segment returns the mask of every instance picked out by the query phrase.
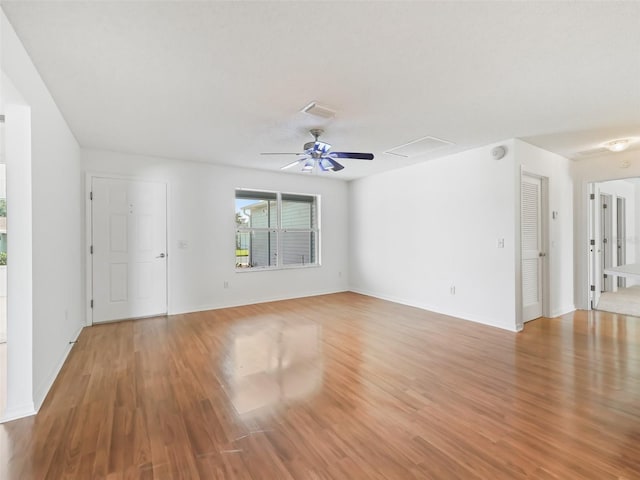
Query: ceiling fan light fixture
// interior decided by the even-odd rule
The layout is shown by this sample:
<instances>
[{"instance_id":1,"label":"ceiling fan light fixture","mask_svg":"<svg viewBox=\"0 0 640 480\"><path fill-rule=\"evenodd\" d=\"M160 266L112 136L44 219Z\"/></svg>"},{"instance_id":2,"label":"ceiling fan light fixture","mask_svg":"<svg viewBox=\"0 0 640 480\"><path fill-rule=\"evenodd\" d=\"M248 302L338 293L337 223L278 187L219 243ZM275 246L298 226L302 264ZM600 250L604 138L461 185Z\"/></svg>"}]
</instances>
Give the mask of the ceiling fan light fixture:
<instances>
[{"instance_id":1,"label":"ceiling fan light fixture","mask_svg":"<svg viewBox=\"0 0 640 480\"><path fill-rule=\"evenodd\" d=\"M330 171L334 170L334 165L329 161L325 158L324 158L319 161L320 168L324 171Z\"/></svg>"},{"instance_id":2,"label":"ceiling fan light fixture","mask_svg":"<svg viewBox=\"0 0 640 480\"><path fill-rule=\"evenodd\" d=\"M302 172L308 172L308 173L312 172L314 167L315 163L313 159L308 159L304 164L302 168Z\"/></svg>"},{"instance_id":3,"label":"ceiling fan light fixture","mask_svg":"<svg viewBox=\"0 0 640 480\"><path fill-rule=\"evenodd\" d=\"M627 149L632 141L632 139L626 138L618 139L607 142L603 146L612 152L621 152Z\"/></svg>"}]
</instances>

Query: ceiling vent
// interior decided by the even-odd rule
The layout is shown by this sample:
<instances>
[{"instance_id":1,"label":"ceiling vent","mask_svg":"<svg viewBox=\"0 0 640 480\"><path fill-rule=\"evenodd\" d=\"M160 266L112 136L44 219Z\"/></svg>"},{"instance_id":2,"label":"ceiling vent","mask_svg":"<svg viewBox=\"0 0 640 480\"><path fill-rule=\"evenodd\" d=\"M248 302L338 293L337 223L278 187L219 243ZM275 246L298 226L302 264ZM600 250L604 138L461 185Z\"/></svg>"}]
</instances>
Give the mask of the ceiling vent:
<instances>
[{"instance_id":1,"label":"ceiling vent","mask_svg":"<svg viewBox=\"0 0 640 480\"><path fill-rule=\"evenodd\" d=\"M314 101L310 103L301 110L302 113L306 113L312 115L323 118L331 118L335 117L336 112L333 110L325 106L323 106Z\"/></svg>"},{"instance_id":2,"label":"ceiling vent","mask_svg":"<svg viewBox=\"0 0 640 480\"><path fill-rule=\"evenodd\" d=\"M427 136L385 151L385 153L402 157L409 158L423 154L448 146L453 145L453 143L435 137Z\"/></svg>"}]
</instances>

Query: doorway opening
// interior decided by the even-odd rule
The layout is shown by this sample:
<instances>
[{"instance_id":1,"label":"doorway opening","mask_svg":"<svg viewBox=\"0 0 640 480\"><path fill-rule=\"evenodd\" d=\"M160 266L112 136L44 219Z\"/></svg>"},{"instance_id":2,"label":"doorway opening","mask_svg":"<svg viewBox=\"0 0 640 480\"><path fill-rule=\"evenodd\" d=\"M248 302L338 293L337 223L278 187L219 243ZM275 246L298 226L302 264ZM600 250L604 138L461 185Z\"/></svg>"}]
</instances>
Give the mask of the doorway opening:
<instances>
[{"instance_id":1,"label":"doorway opening","mask_svg":"<svg viewBox=\"0 0 640 480\"><path fill-rule=\"evenodd\" d=\"M640 178L625 179L591 183L590 188L589 216L590 220L589 256L590 274L589 296L591 308L621 314L640 316L640 248L636 240L639 234L640 218L636 218L640 213Z\"/></svg>"}]
</instances>

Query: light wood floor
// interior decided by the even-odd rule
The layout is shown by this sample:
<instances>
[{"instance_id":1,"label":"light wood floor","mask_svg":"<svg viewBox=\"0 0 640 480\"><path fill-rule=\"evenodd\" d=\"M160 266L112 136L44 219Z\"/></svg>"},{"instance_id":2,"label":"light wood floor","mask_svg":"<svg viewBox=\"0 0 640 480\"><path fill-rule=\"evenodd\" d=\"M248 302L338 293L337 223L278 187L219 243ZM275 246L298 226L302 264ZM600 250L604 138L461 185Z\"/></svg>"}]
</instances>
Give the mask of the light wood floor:
<instances>
[{"instance_id":1,"label":"light wood floor","mask_svg":"<svg viewBox=\"0 0 640 480\"><path fill-rule=\"evenodd\" d=\"M527 324L524 332L517 334L350 293L341 294L85 328L38 416L0 425L0 478L5 479L341 479L640 479L640 319L597 312L578 312L559 319L541 319Z\"/></svg>"}]
</instances>

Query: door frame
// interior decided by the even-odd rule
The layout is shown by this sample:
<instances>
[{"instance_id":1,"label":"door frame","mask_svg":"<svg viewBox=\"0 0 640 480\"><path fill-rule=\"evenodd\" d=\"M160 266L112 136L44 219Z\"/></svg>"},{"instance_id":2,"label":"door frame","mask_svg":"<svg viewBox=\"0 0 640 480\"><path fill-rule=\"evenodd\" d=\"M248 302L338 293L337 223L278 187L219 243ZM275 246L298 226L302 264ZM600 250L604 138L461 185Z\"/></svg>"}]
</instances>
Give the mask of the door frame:
<instances>
[{"instance_id":1,"label":"door frame","mask_svg":"<svg viewBox=\"0 0 640 480\"><path fill-rule=\"evenodd\" d=\"M587 301L589 309L595 309L599 300L601 292L602 273L601 228L601 219L599 203L600 201L600 189L596 182L589 183L589 202L587 211L588 213L588 233L587 237L589 245L588 256L588 276Z\"/></svg>"},{"instance_id":2,"label":"door frame","mask_svg":"<svg viewBox=\"0 0 640 480\"><path fill-rule=\"evenodd\" d=\"M627 239L626 230L627 225L626 206L626 198L622 196L616 196L616 266L618 266L626 264L626 237ZM619 276L617 278L616 287L621 288L626 288L626 277Z\"/></svg>"},{"instance_id":3,"label":"door frame","mask_svg":"<svg viewBox=\"0 0 640 480\"><path fill-rule=\"evenodd\" d=\"M550 307L550 279L549 268L551 252L549 246L549 214L550 210L549 205L549 177L537 174L522 167L518 173L517 182L516 231L516 249L515 247L516 265L516 330L521 331L524 327L523 317L522 272L522 255L521 232L522 226L521 222L522 218L522 178L526 176L539 179L541 183L541 244L546 254L542 259L541 265L542 301L542 316L547 318L551 316Z\"/></svg>"},{"instance_id":4,"label":"door frame","mask_svg":"<svg viewBox=\"0 0 640 480\"><path fill-rule=\"evenodd\" d=\"M92 201L90 197L92 189L92 182L94 178L102 178L119 180L158 183L165 185L166 197L166 207L165 211L166 219L166 250L167 254L166 271L166 304L167 315L171 314L171 309L170 294L171 290L170 279L170 236L169 232L171 231L169 210L170 200L170 183L165 179L115 174L110 173L86 172L85 177L85 187L84 192L85 204L85 248L84 252L85 268L85 297L86 325L90 326L94 325L93 318L93 310L91 306L91 302L93 294L93 265L91 252L93 219L92 210Z\"/></svg>"},{"instance_id":5,"label":"door frame","mask_svg":"<svg viewBox=\"0 0 640 480\"><path fill-rule=\"evenodd\" d=\"M613 255L613 246L612 242L613 236L613 200L615 196L609 193L598 191L597 213L600 220L599 229L600 227L599 247L601 252L600 261L600 276L601 292L615 291L614 286L613 278L604 273L605 269L614 266Z\"/></svg>"}]
</instances>

